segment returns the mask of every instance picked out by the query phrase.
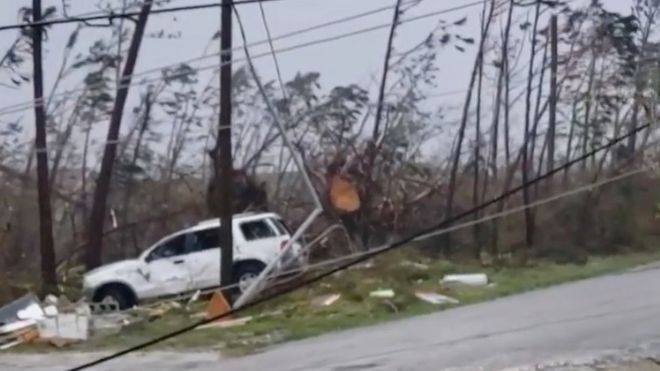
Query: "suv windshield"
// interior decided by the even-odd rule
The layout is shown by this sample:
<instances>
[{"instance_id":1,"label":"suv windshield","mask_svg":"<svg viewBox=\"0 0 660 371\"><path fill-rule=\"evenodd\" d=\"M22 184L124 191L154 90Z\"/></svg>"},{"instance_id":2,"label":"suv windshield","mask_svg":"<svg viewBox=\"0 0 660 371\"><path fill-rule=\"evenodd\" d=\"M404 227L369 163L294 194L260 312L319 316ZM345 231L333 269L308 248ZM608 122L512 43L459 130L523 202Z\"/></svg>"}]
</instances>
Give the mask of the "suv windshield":
<instances>
[{"instance_id":1,"label":"suv windshield","mask_svg":"<svg viewBox=\"0 0 660 371\"><path fill-rule=\"evenodd\" d=\"M278 231L279 236L280 235L289 235L292 233L291 232L284 222L280 219L276 218L270 218L271 221Z\"/></svg>"},{"instance_id":2,"label":"suv windshield","mask_svg":"<svg viewBox=\"0 0 660 371\"><path fill-rule=\"evenodd\" d=\"M240 224L240 228L246 240L249 241L260 239L276 237L278 236L277 232L272 228L266 220L256 220L254 221L244 222Z\"/></svg>"}]
</instances>

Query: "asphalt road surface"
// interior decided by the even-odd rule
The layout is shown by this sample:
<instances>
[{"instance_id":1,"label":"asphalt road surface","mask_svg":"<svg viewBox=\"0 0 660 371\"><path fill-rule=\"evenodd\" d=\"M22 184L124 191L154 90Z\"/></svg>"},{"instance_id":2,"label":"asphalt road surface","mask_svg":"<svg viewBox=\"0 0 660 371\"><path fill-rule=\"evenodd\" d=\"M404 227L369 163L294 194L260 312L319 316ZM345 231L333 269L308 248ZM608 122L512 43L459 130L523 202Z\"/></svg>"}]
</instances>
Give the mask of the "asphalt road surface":
<instances>
[{"instance_id":1,"label":"asphalt road surface","mask_svg":"<svg viewBox=\"0 0 660 371\"><path fill-rule=\"evenodd\" d=\"M558 365L585 364L604 357L660 356L660 269L649 268L567 284L492 301L370 327L334 333L273 347L262 353L245 357L223 359L215 352L186 353L148 352L117 359L95 368L99 370L218 370L227 371L250 370L324 370L341 371L364 370L430 370L453 369L466 370L531 369L538 366L554 370ZM62 353L28 355L0 353L0 370L43 370L66 369L100 354Z\"/></svg>"}]
</instances>

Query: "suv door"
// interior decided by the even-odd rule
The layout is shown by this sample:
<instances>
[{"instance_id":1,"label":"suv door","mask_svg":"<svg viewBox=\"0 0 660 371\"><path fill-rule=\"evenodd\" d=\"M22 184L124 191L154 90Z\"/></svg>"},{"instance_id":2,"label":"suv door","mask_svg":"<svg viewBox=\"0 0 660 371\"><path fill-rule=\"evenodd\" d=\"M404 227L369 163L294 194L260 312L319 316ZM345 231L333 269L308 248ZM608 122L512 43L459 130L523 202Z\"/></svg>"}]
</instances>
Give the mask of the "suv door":
<instances>
[{"instance_id":1,"label":"suv door","mask_svg":"<svg viewBox=\"0 0 660 371\"><path fill-rule=\"evenodd\" d=\"M192 275L194 289L201 289L220 285L220 248L218 238L218 228L213 228L190 233L188 249L188 258L186 263Z\"/></svg>"},{"instance_id":2,"label":"suv door","mask_svg":"<svg viewBox=\"0 0 660 371\"><path fill-rule=\"evenodd\" d=\"M151 284L145 289L144 297L153 297L177 294L191 289L192 281L192 275L185 261L188 259L186 245L187 234L180 234L164 241L151 251L146 259L148 270L148 280Z\"/></svg>"}]
</instances>

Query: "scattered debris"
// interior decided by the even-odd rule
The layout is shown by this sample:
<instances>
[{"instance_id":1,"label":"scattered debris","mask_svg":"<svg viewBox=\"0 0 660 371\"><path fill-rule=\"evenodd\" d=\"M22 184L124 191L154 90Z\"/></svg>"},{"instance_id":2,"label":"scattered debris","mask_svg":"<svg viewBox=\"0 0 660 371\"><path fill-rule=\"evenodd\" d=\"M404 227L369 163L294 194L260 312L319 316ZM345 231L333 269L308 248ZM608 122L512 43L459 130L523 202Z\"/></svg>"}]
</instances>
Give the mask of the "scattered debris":
<instances>
[{"instance_id":1,"label":"scattered debris","mask_svg":"<svg viewBox=\"0 0 660 371\"><path fill-rule=\"evenodd\" d=\"M57 306L58 304L58 299L55 295L49 294L45 297L45 298L43 302L46 305L50 305Z\"/></svg>"},{"instance_id":2,"label":"scattered debris","mask_svg":"<svg viewBox=\"0 0 660 371\"><path fill-rule=\"evenodd\" d=\"M109 313L94 315L90 318L90 330L94 336L106 336L119 333L123 327L142 320L142 319L127 313L116 312L114 313Z\"/></svg>"},{"instance_id":3,"label":"scattered debris","mask_svg":"<svg viewBox=\"0 0 660 371\"><path fill-rule=\"evenodd\" d=\"M190 298L187 303L187 307L188 306L197 301L198 301L201 295L201 290L197 290Z\"/></svg>"},{"instance_id":4,"label":"scattered debris","mask_svg":"<svg viewBox=\"0 0 660 371\"><path fill-rule=\"evenodd\" d=\"M329 295L325 295L314 298L311 302L311 305L315 307L322 307L329 306L336 302L341 296L341 294L327 294Z\"/></svg>"},{"instance_id":5,"label":"scattered debris","mask_svg":"<svg viewBox=\"0 0 660 371\"><path fill-rule=\"evenodd\" d=\"M73 342L88 340L89 334L91 311L89 307L85 302L81 302L72 311L68 308L62 309L58 309L58 313L53 316L46 316L37 323L39 338L48 341L57 346L63 346Z\"/></svg>"},{"instance_id":6,"label":"scattered debris","mask_svg":"<svg viewBox=\"0 0 660 371\"><path fill-rule=\"evenodd\" d=\"M462 284L472 286L483 286L488 284L488 279L486 274L482 273L478 273L474 274L455 274L445 275L440 283L451 284Z\"/></svg>"},{"instance_id":7,"label":"scattered debris","mask_svg":"<svg viewBox=\"0 0 660 371\"><path fill-rule=\"evenodd\" d=\"M415 292L415 296L420 299L428 303L437 305L448 304L457 304L461 303L457 299L443 295L431 292Z\"/></svg>"},{"instance_id":8,"label":"scattered debris","mask_svg":"<svg viewBox=\"0 0 660 371\"><path fill-rule=\"evenodd\" d=\"M227 328L239 326L243 326L254 318L252 316L248 316L239 318L226 320L222 321L216 321L197 327L197 329L220 328Z\"/></svg>"},{"instance_id":9,"label":"scattered debris","mask_svg":"<svg viewBox=\"0 0 660 371\"><path fill-rule=\"evenodd\" d=\"M96 314L100 314L116 312L120 310L118 303L108 302L101 302L99 303L89 303L89 307L90 307L92 313Z\"/></svg>"},{"instance_id":10,"label":"scattered debris","mask_svg":"<svg viewBox=\"0 0 660 371\"><path fill-rule=\"evenodd\" d=\"M379 289L381 290L377 290L370 292L369 296L371 297L378 298L392 298L395 296L395 292L391 289Z\"/></svg>"},{"instance_id":11,"label":"scattered debris","mask_svg":"<svg viewBox=\"0 0 660 371\"><path fill-rule=\"evenodd\" d=\"M12 332L4 334L0 333L0 350L5 350L18 345L29 342L33 341L39 337L38 332L35 328L33 323L33 325L28 326Z\"/></svg>"},{"instance_id":12,"label":"scattered debris","mask_svg":"<svg viewBox=\"0 0 660 371\"><path fill-rule=\"evenodd\" d=\"M371 260L370 260L360 264L357 264L349 268L349 269L353 270L353 269L357 270L366 269L372 269L370 268L374 267L374 262Z\"/></svg>"},{"instance_id":13,"label":"scattered debris","mask_svg":"<svg viewBox=\"0 0 660 371\"><path fill-rule=\"evenodd\" d=\"M399 311L396 305L391 301L386 299L386 300L383 301L384 304L390 308L393 313L398 313Z\"/></svg>"},{"instance_id":14,"label":"scattered debris","mask_svg":"<svg viewBox=\"0 0 660 371\"><path fill-rule=\"evenodd\" d=\"M425 271L429 269L429 266L425 264L421 263L405 260L400 263L401 265L402 266L411 267L415 268L419 270L423 270Z\"/></svg>"},{"instance_id":15,"label":"scattered debris","mask_svg":"<svg viewBox=\"0 0 660 371\"><path fill-rule=\"evenodd\" d=\"M39 300L35 295L30 293L6 305L0 309L0 326L21 320L22 319L18 317L18 313L21 312L25 315L31 314L33 313L25 312L26 309L31 308L32 310L36 310L34 306L36 305L40 308Z\"/></svg>"},{"instance_id":16,"label":"scattered debris","mask_svg":"<svg viewBox=\"0 0 660 371\"><path fill-rule=\"evenodd\" d=\"M37 321L44 318L44 313L37 297L33 294L27 294L3 307L0 310L0 350L4 350L26 342L32 341L38 337L38 333L36 329Z\"/></svg>"},{"instance_id":17,"label":"scattered debris","mask_svg":"<svg viewBox=\"0 0 660 371\"><path fill-rule=\"evenodd\" d=\"M150 321L154 320L163 316L173 309L179 309L183 307L179 302L175 301L164 301L166 302L161 302L155 305L140 307L142 306L136 306L131 309L130 312L140 315L144 318Z\"/></svg>"},{"instance_id":18,"label":"scattered debris","mask_svg":"<svg viewBox=\"0 0 660 371\"><path fill-rule=\"evenodd\" d=\"M54 305L49 305L43 308L44 315L46 316L56 316L58 313L59 312L56 306Z\"/></svg>"},{"instance_id":19,"label":"scattered debris","mask_svg":"<svg viewBox=\"0 0 660 371\"><path fill-rule=\"evenodd\" d=\"M18 311L16 315L18 319L23 320L30 320L28 319L38 320L43 319L45 314L44 311L39 303L35 302L30 304L25 308Z\"/></svg>"}]
</instances>

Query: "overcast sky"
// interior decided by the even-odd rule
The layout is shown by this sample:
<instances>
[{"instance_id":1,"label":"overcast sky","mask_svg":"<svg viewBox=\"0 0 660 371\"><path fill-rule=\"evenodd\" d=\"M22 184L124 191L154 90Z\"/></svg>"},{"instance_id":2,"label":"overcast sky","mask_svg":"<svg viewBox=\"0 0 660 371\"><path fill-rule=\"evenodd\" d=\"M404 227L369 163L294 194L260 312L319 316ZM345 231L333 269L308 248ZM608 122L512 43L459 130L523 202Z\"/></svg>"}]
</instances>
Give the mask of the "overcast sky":
<instances>
[{"instance_id":1,"label":"overcast sky","mask_svg":"<svg viewBox=\"0 0 660 371\"><path fill-rule=\"evenodd\" d=\"M382 67L388 32L386 28L348 38L279 54L279 60L285 81L292 78L299 71L317 71L321 73L321 81L324 89L342 84L359 83L375 91ZM145 39L139 57L136 72L173 64L202 55L211 35L218 29L220 8L209 9L150 16L146 34L157 33L162 30L181 37L166 40L149 37ZM395 4L395 0L284 0L264 3L271 31L275 36L339 18ZM481 5L401 25L394 43L395 50L401 51L422 40L440 19L454 21L467 16L468 21L462 33L477 39ZM438 60L439 78L437 90L429 93L440 94L465 89L474 57L475 46L463 54L451 48L442 52ZM348 23L298 36L275 43L277 49L391 21L393 11L389 10ZM47 86L51 85L61 59L63 48L75 25L55 25L49 31L49 39L45 46L45 73ZM247 4L239 8L250 41L262 40L266 36L257 4ZM403 19L475 2L472 0L423 0L420 4L403 15ZM31 100L31 87L27 85L17 90L0 86L0 108ZM4 0L0 14L0 24L16 23L18 8L32 5L29 0ZM69 13L73 15L96 10L96 0L66 0L70 5ZM271 57L257 59L257 68L264 79L276 79ZM80 36L79 48L84 48L109 29L91 29ZM602 0L610 10L628 13L633 0ZM0 52L4 52L16 36L16 31L0 32ZM454 94L435 98L431 103L459 103L464 95ZM172 0L167 6L207 3L212 0ZM210 59L193 64L198 67L217 65L217 59ZM43 6L61 6L61 0L43 0ZM32 123L32 111L24 111L24 123ZM234 44L241 45L238 28L234 27ZM267 46L254 48L253 55L268 51ZM219 50L214 42L212 51ZM71 89L71 85L65 85L62 89ZM243 53L236 53L235 57L241 57ZM115 0L118 7L122 0ZM135 88L131 97L135 99ZM157 77L157 73L148 76ZM6 83L6 77L0 76Z\"/></svg>"}]
</instances>

